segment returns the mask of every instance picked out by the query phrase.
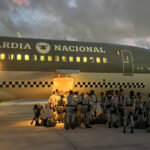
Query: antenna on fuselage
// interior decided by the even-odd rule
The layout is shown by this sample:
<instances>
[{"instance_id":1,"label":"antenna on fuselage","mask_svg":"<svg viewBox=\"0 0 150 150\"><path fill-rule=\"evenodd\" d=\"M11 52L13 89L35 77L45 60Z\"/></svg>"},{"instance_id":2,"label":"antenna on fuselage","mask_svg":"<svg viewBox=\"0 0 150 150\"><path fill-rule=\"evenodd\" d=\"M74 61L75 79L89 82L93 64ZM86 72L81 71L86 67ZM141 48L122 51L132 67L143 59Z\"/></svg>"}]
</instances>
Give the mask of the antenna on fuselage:
<instances>
[{"instance_id":1,"label":"antenna on fuselage","mask_svg":"<svg viewBox=\"0 0 150 150\"><path fill-rule=\"evenodd\" d=\"M20 32L17 32L17 34L18 38L22 38L22 36Z\"/></svg>"}]
</instances>

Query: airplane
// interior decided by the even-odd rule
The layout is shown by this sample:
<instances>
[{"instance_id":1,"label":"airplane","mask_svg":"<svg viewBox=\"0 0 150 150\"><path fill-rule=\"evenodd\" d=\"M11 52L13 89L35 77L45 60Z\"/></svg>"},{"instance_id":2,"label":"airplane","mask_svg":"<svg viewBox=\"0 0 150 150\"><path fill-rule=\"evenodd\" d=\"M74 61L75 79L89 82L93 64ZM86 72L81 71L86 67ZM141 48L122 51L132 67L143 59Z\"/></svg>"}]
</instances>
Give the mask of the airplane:
<instances>
[{"instance_id":1,"label":"airplane","mask_svg":"<svg viewBox=\"0 0 150 150\"><path fill-rule=\"evenodd\" d=\"M150 94L150 50L138 47L121 45L100 43L81 42L71 41L52 40L38 39L22 38L10 37L0 37L0 101L16 99L45 98L49 97L53 90L59 89L61 91L66 91L71 90L83 92L89 92L90 90L94 90L96 94L110 90L119 90L120 88L124 89L125 93L129 93L129 91L133 90L136 92L140 92L144 95Z\"/></svg>"}]
</instances>

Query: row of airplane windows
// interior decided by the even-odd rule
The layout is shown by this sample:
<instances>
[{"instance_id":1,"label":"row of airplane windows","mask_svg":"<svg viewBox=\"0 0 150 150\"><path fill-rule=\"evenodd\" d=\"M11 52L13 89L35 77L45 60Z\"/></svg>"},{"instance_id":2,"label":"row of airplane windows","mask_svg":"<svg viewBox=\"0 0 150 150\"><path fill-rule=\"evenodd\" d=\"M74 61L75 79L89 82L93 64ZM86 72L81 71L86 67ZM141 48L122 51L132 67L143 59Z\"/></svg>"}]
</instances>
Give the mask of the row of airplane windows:
<instances>
[{"instance_id":1,"label":"row of airplane windows","mask_svg":"<svg viewBox=\"0 0 150 150\"><path fill-rule=\"evenodd\" d=\"M80 63L82 59L84 63L90 62L91 63L101 63L101 62L105 64L109 62L108 61L106 57L101 58L99 57L88 57L90 58L86 57L82 57L78 56L77 57L69 56L68 57L64 56L47 56L41 55L38 59L38 56L36 55L31 56L27 54L23 55L22 54L18 54L14 55L15 54L9 54L8 56L8 60L15 60L20 61L22 60L29 61L31 60L36 61L40 60L41 62L46 61L53 62L51 61L61 62L59 61L66 62L75 62ZM4 60L7 59L6 55L3 53L1 53L0 56L0 60Z\"/></svg>"}]
</instances>

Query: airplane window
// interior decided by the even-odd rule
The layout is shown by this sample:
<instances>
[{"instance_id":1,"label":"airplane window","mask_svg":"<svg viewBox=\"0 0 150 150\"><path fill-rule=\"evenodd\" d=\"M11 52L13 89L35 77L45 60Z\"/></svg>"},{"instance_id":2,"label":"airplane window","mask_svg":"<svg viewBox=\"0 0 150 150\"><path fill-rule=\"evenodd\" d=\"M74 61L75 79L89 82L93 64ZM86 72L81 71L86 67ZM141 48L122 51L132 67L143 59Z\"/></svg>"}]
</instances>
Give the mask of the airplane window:
<instances>
[{"instance_id":1,"label":"airplane window","mask_svg":"<svg viewBox=\"0 0 150 150\"><path fill-rule=\"evenodd\" d=\"M67 60L66 56L62 56L62 61L64 62L68 61Z\"/></svg>"},{"instance_id":2,"label":"airplane window","mask_svg":"<svg viewBox=\"0 0 150 150\"><path fill-rule=\"evenodd\" d=\"M45 56L41 55L40 58L41 61L45 61Z\"/></svg>"},{"instance_id":3,"label":"airplane window","mask_svg":"<svg viewBox=\"0 0 150 150\"><path fill-rule=\"evenodd\" d=\"M9 54L9 58L8 56L9 60L14 60L14 55L13 54Z\"/></svg>"},{"instance_id":4,"label":"airplane window","mask_svg":"<svg viewBox=\"0 0 150 150\"><path fill-rule=\"evenodd\" d=\"M103 59L103 63L107 63L107 58L105 56Z\"/></svg>"},{"instance_id":5,"label":"airplane window","mask_svg":"<svg viewBox=\"0 0 150 150\"><path fill-rule=\"evenodd\" d=\"M80 62L80 57L76 57L76 62L80 63L78 62Z\"/></svg>"},{"instance_id":6,"label":"airplane window","mask_svg":"<svg viewBox=\"0 0 150 150\"><path fill-rule=\"evenodd\" d=\"M37 55L34 55L34 61L37 61Z\"/></svg>"},{"instance_id":7,"label":"airplane window","mask_svg":"<svg viewBox=\"0 0 150 150\"><path fill-rule=\"evenodd\" d=\"M25 61L29 61L29 55L26 54L24 57Z\"/></svg>"},{"instance_id":8,"label":"airplane window","mask_svg":"<svg viewBox=\"0 0 150 150\"><path fill-rule=\"evenodd\" d=\"M98 56L96 59L97 64L98 63L100 63L100 58Z\"/></svg>"},{"instance_id":9,"label":"airplane window","mask_svg":"<svg viewBox=\"0 0 150 150\"><path fill-rule=\"evenodd\" d=\"M87 57L83 57L83 62L86 63L87 63Z\"/></svg>"},{"instance_id":10,"label":"airplane window","mask_svg":"<svg viewBox=\"0 0 150 150\"><path fill-rule=\"evenodd\" d=\"M22 59L22 55L21 54L17 54L17 60L20 61Z\"/></svg>"},{"instance_id":11,"label":"airplane window","mask_svg":"<svg viewBox=\"0 0 150 150\"><path fill-rule=\"evenodd\" d=\"M72 63L74 59L71 55L69 58L70 63L71 61Z\"/></svg>"},{"instance_id":12,"label":"airplane window","mask_svg":"<svg viewBox=\"0 0 150 150\"><path fill-rule=\"evenodd\" d=\"M52 61L52 56L48 56L48 61Z\"/></svg>"},{"instance_id":13,"label":"airplane window","mask_svg":"<svg viewBox=\"0 0 150 150\"><path fill-rule=\"evenodd\" d=\"M59 56L55 56L55 61L58 62L59 62Z\"/></svg>"},{"instance_id":14,"label":"airplane window","mask_svg":"<svg viewBox=\"0 0 150 150\"><path fill-rule=\"evenodd\" d=\"M94 63L94 58L92 57L90 57L90 62L93 63Z\"/></svg>"},{"instance_id":15,"label":"airplane window","mask_svg":"<svg viewBox=\"0 0 150 150\"><path fill-rule=\"evenodd\" d=\"M3 60L5 59L5 54L3 53L1 54L0 55L0 59Z\"/></svg>"}]
</instances>

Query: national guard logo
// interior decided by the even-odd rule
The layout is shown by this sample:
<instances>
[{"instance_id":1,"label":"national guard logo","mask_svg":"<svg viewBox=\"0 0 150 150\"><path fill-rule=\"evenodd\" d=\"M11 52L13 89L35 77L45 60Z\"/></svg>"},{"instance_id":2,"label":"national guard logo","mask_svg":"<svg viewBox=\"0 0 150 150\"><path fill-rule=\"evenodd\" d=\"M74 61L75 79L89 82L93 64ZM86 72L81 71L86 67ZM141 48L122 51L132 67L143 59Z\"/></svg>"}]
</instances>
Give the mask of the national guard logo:
<instances>
[{"instance_id":1,"label":"national guard logo","mask_svg":"<svg viewBox=\"0 0 150 150\"><path fill-rule=\"evenodd\" d=\"M49 43L43 42L38 43L36 45L36 49L39 53L43 54L47 54L51 49L51 47Z\"/></svg>"}]
</instances>

